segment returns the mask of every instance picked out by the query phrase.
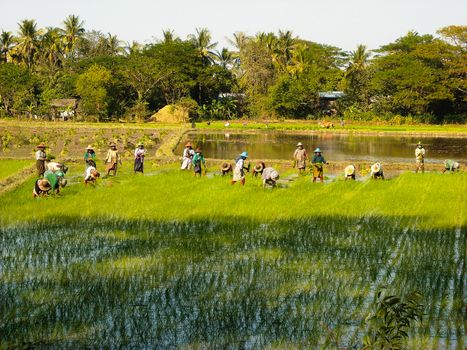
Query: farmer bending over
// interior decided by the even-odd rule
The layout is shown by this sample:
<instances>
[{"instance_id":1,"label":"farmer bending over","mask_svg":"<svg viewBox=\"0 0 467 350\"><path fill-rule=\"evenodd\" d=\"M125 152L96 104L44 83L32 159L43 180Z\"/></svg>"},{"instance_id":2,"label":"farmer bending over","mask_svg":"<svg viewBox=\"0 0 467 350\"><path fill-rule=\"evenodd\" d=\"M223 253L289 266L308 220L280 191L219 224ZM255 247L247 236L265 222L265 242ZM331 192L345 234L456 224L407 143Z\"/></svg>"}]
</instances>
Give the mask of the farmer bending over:
<instances>
[{"instance_id":1,"label":"farmer bending over","mask_svg":"<svg viewBox=\"0 0 467 350\"><path fill-rule=\"evenodd\" d=\"M36 179L35 185L33 191L33 197L47 196L49 191L51 188L51 186L48 180L44 179L38 179L37 181Z\"/></svg>"},{"instance_id":2,"label":"farmer bending over","mask_svg":"<svg viewBox=\"0 0 467 350\"><path fill-rule=\"evenodd\" d=\"M316 148L314 151L314 155L312 160L313 172L313 182L316 182L317 178L319 178L322 184L324 180L323 167L323 165L327 163L323 156L322 156L320 148Z\"/></svg>"},{"instance_id":3,"label":"farmer bending over","mask_svg":"<svg viewBox=\"0 0 467 350\"><path fill-rule=\"evenodd\" d=\"M95 167L89 166L86 170L84 178L84 184L86 185L89 183L95 183L100 176L99 172L97 171Z\"/></svg>"},{"instance_id":4,"label":"farmer bending over","mask_svg":"<svg viewBox=\"0 0 467 350\"><path fill-rule=\"evenodd\" d=\"M460 169L460 164L457 162L449 159L444 161L444 168L442 172L443 173L445 173L447 171L451 172L455 172L455 171Z\"/></svg>"},{"instance_id":5,"label":"farmer bending over","mask_svg":"<svg viewBox=\"0 0 467 350\"><path fill-rule=\"evenodd\" d=\"M269 186L274 187L276 186L276 182L279 178L279 174L274 168L270 167L266 167L263 171L262 175L263 183L263 188L267 187L266 186L266 184L271 185Z\"/></svg>"},{"instance_id":6,"label":"farmer bending over","mask_svg":"<svg viewBox=\"0 0 467 350\"><path fill-rule=\"evenodd\" d=\"M245 159L248 158L248 153L245 151L238 156L236 160L236 164L233 173L233 178L231 182L232 185L236 183L238 180L243 186L245 183L245 174L244 170L250 171L249 170L249 166L247 167L244 166Z\"/></svg>"},{"instance_id":7,"label":"farmer bending over","mask_svg":"<svg viewBox=\"0 0 467 350\"><path fill-rule=\"evenodd\" d=\"M55 172L47 171L44 174L44 178L49 182L51 187L50 189L56 193L58 194L60 192L60 188L66 187L67 181L64 177L64 173L60 171Z\"/></svg>"}]
</instances>

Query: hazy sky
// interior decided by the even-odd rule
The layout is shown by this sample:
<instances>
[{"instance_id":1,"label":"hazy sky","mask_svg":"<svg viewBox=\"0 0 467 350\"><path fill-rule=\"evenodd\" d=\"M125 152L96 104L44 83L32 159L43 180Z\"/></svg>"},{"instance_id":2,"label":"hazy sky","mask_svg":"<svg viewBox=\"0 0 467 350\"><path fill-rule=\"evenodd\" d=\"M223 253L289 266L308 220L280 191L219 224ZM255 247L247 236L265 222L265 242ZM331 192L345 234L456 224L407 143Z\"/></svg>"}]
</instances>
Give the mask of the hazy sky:
<instances>
[{"instance_id":1,"label":"hazy sky","mask_svg":"<svg viewBox=\"0 0 467 350\"><path fill-rule=\"evenodd\" d=\"M459 25L467 25L467 0L300 0L237 0L233 1L217 0L130 0L2 0L0 8L0 29L17 32L17 22L28 17L36 19L40 27L51 26L59 26L65 17L70 14L77 14L84 20L86 29L94 29L115 34L124 41L136 40L140 42L149 42L161 37L162 29L173 29L179 37L184 38L198 27L206 27L211 30L214 41L219 42L219 48L227 45L225 37L231 37L235 31L243 31L252 35L260 31L276 31L280 29L288 29L302 38L318 42L337 46L347 50L352 50L360 43L366 44L369 48L376 48L406 34L410 30L415 30L422 34L433 34L441 27L454 24Z\"/></svg>"}]
</instances>

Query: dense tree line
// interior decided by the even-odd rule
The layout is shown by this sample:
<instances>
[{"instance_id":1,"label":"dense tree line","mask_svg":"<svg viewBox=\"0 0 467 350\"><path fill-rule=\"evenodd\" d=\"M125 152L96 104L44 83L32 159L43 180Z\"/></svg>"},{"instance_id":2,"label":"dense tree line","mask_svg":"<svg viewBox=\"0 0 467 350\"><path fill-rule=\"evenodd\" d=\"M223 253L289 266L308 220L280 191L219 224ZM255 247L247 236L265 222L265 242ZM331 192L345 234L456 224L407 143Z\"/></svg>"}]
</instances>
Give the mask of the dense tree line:
<instances>
[{"instance_id":1,"label":"dense tree line","mask_svg":"<svg viewBox=\"0 0 467 350\"><path fill-rule=\"evenodd\" d=\"M239 31L230 40L234 50L218 49L207 29L201 28L185 39L178 38L172 30L163 31L162 39L149 44L123 43L116 36L86 29L79 17L70 14L60 27L38 28L35 20L22 20L15 34L3 30L0 35L0 116L24 115L50 118L52 100L73 97L79 99L79 116L85 120L146 119L155 111L168 104L178 104L189 110L192 117L209 119L242 117L257 118L297 118L306 119L321 118L324 111L318 92L342 90L345 94L333 111L339 117L364 120L385 119L404 121L449 122L465 122L467 90L467 26L451 26L440 29L437 37L411 32L393 42L371 51L361 44L352 52L295 37L289 30L276 33L259 33L251 37Z\"/></svg>"}]
</instances>

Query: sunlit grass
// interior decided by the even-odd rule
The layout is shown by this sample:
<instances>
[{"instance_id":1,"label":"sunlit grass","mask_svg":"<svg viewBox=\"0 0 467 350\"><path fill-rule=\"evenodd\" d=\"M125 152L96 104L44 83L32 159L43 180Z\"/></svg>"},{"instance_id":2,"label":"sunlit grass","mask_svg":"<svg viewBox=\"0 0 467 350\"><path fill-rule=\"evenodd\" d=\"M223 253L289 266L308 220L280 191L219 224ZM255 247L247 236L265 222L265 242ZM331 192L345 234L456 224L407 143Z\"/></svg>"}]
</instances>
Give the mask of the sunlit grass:
<instances>
[{"instance_id":1,"label":"sunlit grass","mask_svg":"<svg viewBox=\"0 0 467 350\"><path fill-rule=\"evenodd\" d=\"M191 173L179 172L177 164L161 167L147 162L145 176L133 176L130 163L124 164L117 177L100 179L98 185L85 187L82 183L83 164L72 165L68 176L71 184L58 196L36 199L31 198L33 179L16 189L0 196L0 347L63 347L232 348L336 348L334 337L338 337L338 345L351 346L360 344L373 292L385 286L397 294L417 289L424 293L427 321L414 330L410 344L414 348L421 344L428 349L450 342L458 349L463 349L463 316L465 288L465 196L467 183L465 174L405 174L389 181L345 182L341 180L326 184L312 184L309 177L300 178L288 188L262 189L260 180L248 176L246 186L230 186L229 179L214 175L195 179Z\"/></svg>"},{"instance_id":2,"label":"sunlit grass","mask_svg":"<svg viewBox=\"0 0 467 350\"><path fill-rule=\"evenodd\" d=\"M12 160L0 159L0 180L4 179L16 173L20 170L28 166L32 166L34 163L28 160Z\"/></svg>"}]
</instances>

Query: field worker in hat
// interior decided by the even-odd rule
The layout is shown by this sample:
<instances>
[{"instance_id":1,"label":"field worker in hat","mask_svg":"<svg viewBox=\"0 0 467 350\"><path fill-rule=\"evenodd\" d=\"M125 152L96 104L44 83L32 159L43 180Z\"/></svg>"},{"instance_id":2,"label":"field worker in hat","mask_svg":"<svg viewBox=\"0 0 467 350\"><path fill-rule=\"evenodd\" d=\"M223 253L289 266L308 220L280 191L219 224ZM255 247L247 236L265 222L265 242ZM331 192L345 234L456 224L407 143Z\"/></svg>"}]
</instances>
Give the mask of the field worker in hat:
<instances>
[{"instance_id":1,"label":"field worker in hat","mask_svg":"<svg viewBox=\"0 0 467 350\"><path fill-rule=\"evenodd\" d=\"M306 168L306 162L308 158L308 155L301 142L299 142L295 151L294 152L293 156L294 160L294 167L297 166L299 173L301 173L305 172Z\"/></svg>"},{"instance_id":2,"label":"field worker in hat","mask_svg":"<svg viewBox=\"0 0 467 350\"><path fill-rule=\"evenodd\" d=\"M384 176L383 169L382 165L378 162L377 162L373 164L370 169L370 175L372 179L383 179L384 181Z\"/></svg>"},{"instance_id":3,"label":"field worker in hat","mask_svg":"<svg viewBox=\"0 0 467 350\"><path fill-rule=\"evenodd\" d=\"M117 149L117 147L115 143L110 143L110 148L107 153L105 161L106 166L107 176L109 176L111 171L113 171L113 176L116 176L117 171L118 163L121 165L122 163L120 155Z\"/></svg>"},{"instance_id":4,"label":"field worker in hat","mask_svg":"<svg viewBox=\"0 0 467 350\"><path fill-rule=\"evenodd\" d=\"M355 176L356 170L354 165L348 165L344 170L345 180L346 180L350 179L355 180Z\"/></svg>"},{"instance_id":5,"label":"field worker in hat","mask_svg":"<svg viewBox=\"0 0 467 350\"><path fill-rule=\"evenodd\" d=\"M84 177L84 184L86 185L89 183L95 183L100 176L100 174L95 167L91 166L90 166L86 169Z\"/></svg>"},{"instance_id":6,"label":"field worker in hat","mask_svg":"<svg viewBox=\"0 0 467 350\"><path fill-rule=\"evenodd\" d=\"M279 178L279 174L274 168L270 167L266 167L263 171L262 176L263 184L263 188L267 187L266 186L266 185L270 185L271 187L275 187L276 185L276 183Z\"/></svg>"},{"instance_id":7,"label":"field worker in hat","mask_svg":"<svg viewBox=\"0 0 467 350\"><path fill-rule=\"evenodd\" d=\"M417 147L415 151L416 164L416 168L415 173L418 173L419 170L421 170L423 174L424 172L424 168L425 154L425 150L423 147L423 146L419 140Z\"/></svg>"},{"instance_id":8,"label":"field worker in hat","mask_svg":"<svg viewBox=\"0 0 467 350\"><path fill-rule=\"evenodd\" d=\"M134 154L135 158L134 163L134 171L135 175L138 172L144 173L144 159L146 152L142 143L139 143L136 148Z\"/></svg>"},{"instance_id":9,"label":"field worker in hat","mask_svg":"<svg viewBox=\"0 0 467 350\"><path fill-rule=\"evenodd\" d=\"M253 168L253 169L252 173L254 177L257 177L258 174L261 175L266 167L264 162L263 161L259 161Z\"/></svg>"},{"instance_id":10,"label":"field worker in hat","mask_svg":"<svg viewBox=\"0 0 467 350\"><path fill-rule=\"evenodd\" d=\"M90 166L96 167L96 155L92 145L88 145L85 152L84 157L85 162L86 164L86 168Z\"/></svg>"},{"instance_id":11,"label":"field worker in hat","mask_svg":"<svg viewBox=\"0 0 467 350\"><path fill-rule=\"evenodd\" d=\"M54 172L52 172L48 170L44 173L44 177L50 184L52 192L53 191L58 194L60 192L60 188L61 188L65 187L67 183L66 179L64 179L64 173L60 171Z\"/></svg>"},{"instance_id":12,"label":"field worker in hat","mask_svg":"<svg viewBox=\"0 0 467 350\"><path fill-rule=\"evenodd\" d=\"M238 180L243 186L245 183L245 170L249 171L249 166L247 167L244 166L245 161L248 157L248 153L245 151L239 155L235 161L236 162L235 167L233 173L233 178L231 182L232 185L236 183Z\"/></svg>"},{"instance_id":13,"label":"field worker in hat","mask_svg":"<svg viewBox=\"0 0 467 350\"><path fill-rule=\"evenodd\" d=\"M201 176L202 174L202 169L203 165L205 168L205 159L200 148L197 148L193 157L192 163L193 165L194 174L195 176L197 175Z\"/></svg>"},{"instance_id":14,"label":"field worker in hat","mask_svg":"<svg viewBox=\"0 0 467 350\"><path fill-rule=\"evenodd\" d=\"M187 142L183 151L182 158L181 170L189 170L192 164L192 161L195 154L194 150L192 148L192 144L189 142Z\"/></svg>"},{"instance_id":15,"label":"field worker in hat","mask_svg":"<svg viewBox=\"0 0 467 350\"><path fill-rule=\"evenodd\" d=\"M313 172L313 182L316 182L317 178L319 178L322 184L324 182L324 178L323 165L327 163L323 156L322 156L320 148L316 148L314 151L314 155L311 164L312 162Z\"/></svg>"},{"instance_id":16,"label":"field worker in hat","mask_svg":"<svg viewBox=\"0 0 467 350\"><path fill-rule=\"evenodd\" d=\"M455 172L455 171L460 169L460 164L457 162L449 159L444 161L444 168L442 172L443 173L445 173L447 171L451 172Z\"/></svg>"},{"instance_id":17,"label":"field worker in hat","mask_svg":"<svg viewBox=\"0 0 467 350\"><path fill-rule=\"evenodd\" d=\"M37 197L44 196L48 195L49 190L50 192L51 186L48 180L44 179L38 179L37 181L36 179L35 185L33 191L33 197Z\"/></svg>"},{"instance_id":18,"label":"field worker in hat","mask_svg":"<svg viewBox=\"0 0 467 350\"><path fill-rule=\"evenodd\" d=\"M46 148L45 144L42 143L36 146L37 150L35 153L36 165L37 177L43 176L46 169L45 166L45 162L47 158L45 151L45 147Z\"/></svg>"},{"instance_id":19,"label":"field worker in hat","mask_svg":"<svg viewBox=\"0 0 467 350\"><path fill-rule=\"evenodd\" d=\"M232 166L231 164L227 162L223 162L220 168L223 177L224 176L228 173L231 172L232 172Z\"/></svg>"}]
</instances>

